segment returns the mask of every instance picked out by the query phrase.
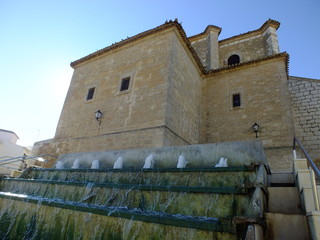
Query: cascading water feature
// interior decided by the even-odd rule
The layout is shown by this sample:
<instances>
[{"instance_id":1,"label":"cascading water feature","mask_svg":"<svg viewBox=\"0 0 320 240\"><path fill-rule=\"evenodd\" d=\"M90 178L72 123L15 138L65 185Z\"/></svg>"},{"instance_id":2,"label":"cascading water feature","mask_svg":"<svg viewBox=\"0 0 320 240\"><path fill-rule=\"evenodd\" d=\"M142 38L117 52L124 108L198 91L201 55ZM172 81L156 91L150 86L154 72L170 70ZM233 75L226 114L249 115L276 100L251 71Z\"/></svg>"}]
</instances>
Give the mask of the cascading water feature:
<instances>
[{"instance_id":1,"label":"cascading water feature","mask_svg":"<svg viewBox=\"0 0 320 240\"><path fill-rule=\"evenodd\" d=\"M72 169L78 169L80 167L79 160L80 159L76 159L73 164L71 168Z\"/></svg>"},{"instance_id":2,"label":"cascading water feature","mask_svg":"<svg viewBox=\"0 0 320 240\"><path fill-rule=\"evenodd\" d=\"M60 160L64 168L48 169L27 169L20 178L12 179L1 179L0 184L0 239L152 239L235 239L243 234L235 224L235 217L254 219L260 219L263 211L263 191L258 187L266 183L260 182L265 178L257 175L265 174L264 168L247 164L239 164L238 160L232 161L232 157L228 156L229 162L229 167L212 167L219 162L220 154L206 163L195 158L194 152L190 153L185 148L175 154L171 152L167 153L165 148L160 150L150 149L149 153L137 154L131 151L123 153L106 153L112 156L107 163L95 153L93 157L94 161L85 162L78 156L66 158L72 160ZM134 162L137 167L133 168L132 161L128 156L140 156L140 162ZM72 168L76 163L71 159L78 159L77 168ZM118 164L114 169L115 159ZM246 152L246 158L251 157ZM201 158L206 158L204 153ZM169 160L168 155L173 157Z\"/></svg>"},{"instance_id":3,"label":"cascading water feature","mask_svg":"<svg viewBox=\"0 0 320 240\"><path fill-rule=\"evenodd\" d=\"M178 159L177 168L185 168L188 162L189 161L186 161L184 156L182 155L180 155Z\"/></svg>"},{"instance_id":4,"label":"cascading water feature","mask_svg":"<svg viewBox=\"0 0 320 240\"><path fill-rule=\"evenodd\" d=\"M145 162L143 168L146 169L153 168L154 166L154 158L153 154L150 154L145 160Z\"/></svg>"},{"instance_id":5,"label":"cascading water feature","mask_svg":"<svg viewBox=\"0 0 320 240\"><path fill-rule=\"evenodd\" d=\"M100 160L93 160L91 167L91 169L99 169L100 166L99 161Z\"/></svg>"},{"instance_id":6,"label":"cascading water feature","mask_svg":"<svg viewBox=\"0 0 320 240\"><path fill-rule=\"evenodd\" d=\"M118 158L115 162L113 166L114 169L122 169L123 165L123 159L121 156L119 157Z\"/></svg>"}]
</instances>

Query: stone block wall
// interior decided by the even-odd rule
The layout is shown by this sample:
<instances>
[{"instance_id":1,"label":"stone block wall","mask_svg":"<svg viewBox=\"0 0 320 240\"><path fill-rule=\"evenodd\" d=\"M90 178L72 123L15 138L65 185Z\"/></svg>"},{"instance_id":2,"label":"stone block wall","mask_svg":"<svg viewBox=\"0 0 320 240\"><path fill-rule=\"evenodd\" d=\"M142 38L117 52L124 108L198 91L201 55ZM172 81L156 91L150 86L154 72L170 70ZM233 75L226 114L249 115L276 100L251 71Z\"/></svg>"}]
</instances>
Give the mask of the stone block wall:
<instances>
[{"instance_id":1,"label":"stone block wall","mask_svg":"<svg viewBox=\"0 0 320 240\"><path fill-rule=\"evenodd\" d=\"M130 149L137 148L144 148L161 147L164 145L164 141L165 135L168 139L168 130L163 126L159 126L161 127L156 127L147 129L143 129L128 131L119 132L115 133L92 136L82 137L78 138L56 139L52 139L35 143L33 151L33 155L37 155L47 153L56 156L63 154L77 152L103 151L110 150ZM49 161L46 165L46 167L52 167L57 159L52 158L48 158ZM178 138L175 136L169 144L176 145L185 145L183 144L176 144ZM175 144L172 144L173 141Z\"/></svg>"},{"instance_id":2,"label":"stone block wall","mask_svg":"<svg viewBox=\"0 0 320 240\"><path fill-rule=\"evenodd\" d=\"M167 39L170 33L164 31L163 33L143 39L133 44L129 44L83 64L76 66L70 86L60 118L57 128L55 139L86 137L104 134L147 128L164 125L165 113L165 101L167 97L167 86L170 43ZM126 77L130 77L130 82L129 89L122 92L120 90L121 80ZM95 119L94 114L99 108L103 114L102 121L100 127ZM95 88L94 96L92 100L87 101L86 98L88 90L93 87Z\"/></svg>"},{"instance_id":3,"label":"stone block wall","mask_svg":"<svg viewBox=\"0 0 320 240\"><path fill-rule=\"evenodd\" d=\"M293 126L290 102L290 96L286 86L286 82L285 59L281 57L232 70L228 70L217 72L208 79L204 87L203 100L203 115L204 121L202 130L203 142L218 142L248 140L256 137L252 129L252 125L256 122L260 125L261 130L259 137L263 142L265 147L271 147L288 146L292 144L293 130ZM241 106L233 108L232 103L232 95L240 93L241 102Z\"/></svg>"},{"instance_id":4,"label":"stone block wall","mask_svg":"<svg viewBox=\"0 0 320 240\"><path fill-rule=\"evenodd\" d=\"M287 149L292 145L293 133L294 129L293 124L289 92L287 88L286 72L285 67L286 61L286 57L279 57L250 65L239 67L235 69L226 70L214 73L211 77L207 79L203 94L202 111L202 115L203 121L201 127L201 143L255 140L255 134L251 126L256 122L260 125L261 130L258 134L258 139L263 141L263 144L266 149ZM272 169L291 169L291 163L286 160L284 165L279 156L276 159L275 151L268 151L268 155L273 159L270 163ZM241 102L241 106L233 108L232 103L232 95L240 93Z\"/></svg>"},{"instance_id":5,"label":"stone block wall","mask_svg":"<svg viewBox=\"0 0 320 240\"><path fill-rule=\"evenodd\" d=\"M245 62L250 61L269 56L279 53L279 47L278 43L277 30L280 25L280 23L276 21L268 19L258 30L253 31L233 37L219 41L219 49L220 67L224 67L228 65L227 61L230 56L234 54L238 55L240 58L240 62Z\"/></svg>"},{"instance_id":6,"label":"stone block wall","mask_svg":"<svg viewBox=\"0 0 320 240\"><path fill-rule=\"evenodd\" d=\"M265 57L268 55L264 40L261 34L245 38L235 39L229 39L223 40L219 42L219 59L220 57L219 63L220 67L224 67L228 65L228 58L232 55L237 54L240 58L240 63L249 61Z\"/></svg>"},{"instance_id":7,"label":"stone block wall","mask_svg":"<svg viewBox=\"0 0 320 240\"><path fill-rule=\"evenodd\" d=\"M168 98L166 104L166 116L165 125L169 127L173 132L179 136L178 143L181 138L189 144L195 144L199 143L200 133L199 127L200 125L200 106L201 102L202 80L199 69L193 61L183 44L182 45L177 37L172 38L173 44L172 57L170 63L170 69L168 83Z\"/></svg>"},{"instance_id":8,"label":"stone block wall","mask_svg":"<svg viewBox=\"0 0 320 240\"><path fill-rule=\"evenodd\" d=\"M290 92L291 90L292 105L295 127L296 136L300 139L302 143L310 154L313 159L320 162L320 80L297 77L290 76L288 82Z\"/></svg>"},{"instance_id":9,"label":"stone block wall","mask_svg":"<svg viewBox=\"0 0 320 240\"><path fill-rule=\"evenodd\" d=\"M201 62L205 69L206 67L207 69L207 62L208 46L208 42L207 38L202 38L196 41L191 42L192 46L195 50L198 56L201 61Z\"/></svg>"}]
</instances>

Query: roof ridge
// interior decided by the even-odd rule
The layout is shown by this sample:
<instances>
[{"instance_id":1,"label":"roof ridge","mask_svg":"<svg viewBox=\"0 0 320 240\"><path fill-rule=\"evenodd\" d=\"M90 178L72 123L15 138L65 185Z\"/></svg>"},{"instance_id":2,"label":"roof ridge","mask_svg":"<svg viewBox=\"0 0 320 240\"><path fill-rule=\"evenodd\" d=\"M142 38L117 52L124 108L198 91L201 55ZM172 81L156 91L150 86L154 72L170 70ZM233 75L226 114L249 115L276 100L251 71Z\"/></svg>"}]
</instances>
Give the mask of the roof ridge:
<instances>
[{"instance_id":1,"label":"roof ridge","mask_svg":"<svg viewBox=\"0 0 320 240\"><path fill-rule=\"evenodd\" d=\"M168 29L171 27L176 27L182 38L186 44L191 54L192 54L196 61L198 66L202 72L206 72L198 56L192 46L181 24L179 23L177 17L174 21L172 20L167 21L163 24L156 27L140 33L138 34L106 47L96 51L90 54L75 61L71 62L70 66L73 67L88 60L102 55L107 52L120 47L137 40L143 38L152 34L163 30Z\"/></svg>"}]
</instances>

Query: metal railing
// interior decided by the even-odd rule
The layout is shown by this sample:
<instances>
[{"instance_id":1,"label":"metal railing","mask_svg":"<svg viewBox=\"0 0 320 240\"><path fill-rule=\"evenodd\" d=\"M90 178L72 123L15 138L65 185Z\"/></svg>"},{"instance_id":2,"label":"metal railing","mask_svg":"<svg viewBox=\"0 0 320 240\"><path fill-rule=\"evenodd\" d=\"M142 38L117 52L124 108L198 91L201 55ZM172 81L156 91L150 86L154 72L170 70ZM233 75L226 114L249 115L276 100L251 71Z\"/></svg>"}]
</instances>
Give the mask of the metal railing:
<instances>
[{"instance_id":1,"label":"metal railing","mask_svg":"<svg viewBox=\"0 0 320 240\"><path fill-rule=\"evenodd\" d=\"M12 163L21 161L25 161L29 159L41 160L39 158L45 157L48 156L55 158L57 158L58 157L48 154L43 154L41 155L33 156L25 155L17 157L12 157L8 156L0 157L0 166ZM48 160L43 159L43 160L41 159L42 162L46 162Z\"/></svg>"},{"instance_id":2,"label":"metal railing","mask_svg":"<svg viewBox=\"0 0 320 240\"><path fill-rule=\"evenodd\" d=\"M296 160L296 152L295 154L296 147L296 143L297 143L302 151L308 162L312 168L317 178L320 179L320 171L316 164L315 164L310 156L299 140L298 138L294 137L293 144L294 157Z\"/></svg>"},{"instance_id":3,"label":"metal railing","mask_svg":"<svg viewBox=\"0 0 320 240\"><path fill-rule=\"evenodd\" d=\"M298 138L294 137L293 142L293 151L294 159L297 159L296 150L296 145L297 143L303 153L308 162L310 167L309 168L311 184L313 195L315 207L316 212L320 210L319 204L320 205L318 197L317 187L315 179L315 174L318 180L319 178L320 180L320 171L316 164L315 164L310 156L299 140Z\"/></svg>"}]
</instances>

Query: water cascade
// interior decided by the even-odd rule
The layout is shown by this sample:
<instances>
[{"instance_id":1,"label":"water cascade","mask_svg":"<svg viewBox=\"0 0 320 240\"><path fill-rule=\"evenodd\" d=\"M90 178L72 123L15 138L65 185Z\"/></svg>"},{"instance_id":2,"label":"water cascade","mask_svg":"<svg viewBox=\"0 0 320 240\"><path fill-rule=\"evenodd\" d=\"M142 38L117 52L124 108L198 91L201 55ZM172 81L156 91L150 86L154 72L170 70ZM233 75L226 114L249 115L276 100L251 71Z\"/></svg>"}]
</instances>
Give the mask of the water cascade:
<instances>
[{"instance_id":1,"label":"water cascade","mask_svg":"<svg viewBox=\"0 0 320 240\"><path fill-rule=\"evenodd\" d=\"M215 165L215 167L228 167L227 160L226 158L221 157L218 164Z\"/></svg>"},{"instance_id":2,"label":"water cascade","mask_svg":"<svg viewBox=\"0 0 320 240\"><path fill-rule=\"evenodd\" d=\"M118 158L115 162L113 166L114 169L122 169L123 167L123 158L122 157L118 157Z\"/></svg>"},{"instance_id":3,"label":"water cascade","mask_svg":"<svg viewBox=\"0 0 320 240\"><path fill-rule=\"evenodd\" d=\"M78 169L80 167L79 160L80 159L76 159L74 162L72 167L70 168L73 169Z\"/></svg>"},{"instance_id":4,"label":"water cascade","mask_svg":"<svg viewBox=\"0 0 320 240\"><path fill-rule=\"evenodd\" d=\"M189 161L186 161L184 156L182 155L180 155L178 159L177 168L185 168L188 162Z\"/></svg>"},{"instance_id":5,"label":"water cascade","mask_svg":"<svg viewBox=\"0 0 320 240\"><path fill-rule=\"evenodd\" d=\"M56 166L55 164L56 169L63 169L64 168L63 163L62 161L57 161Z\"/></svg>"},{"instance_id":6,"label":"water cascade","mask_svg":"<svg viewBox=\"0 0 320 240\"><path fill-rule=\"evenodd\" d=\"M154 159L153 154L150 154L145 160L144 166L143 167L144 169L153 168L154 164Z\"/></svg>"},{"instance_id":7,"label":"water cascade","mask_svg":"<svg viewBox=\"0 0 320 240\"><path fill-rule=\"evenodd\" d=\"M261 186L265 185L266 169L263 155L254 153L252 157L250 151L246 152L243 158L237 153L227 155L230 166L221 168L211 167L213 159L217 164L223 152L220 148L212 152L213 146L196 148L183 147L137 150L129 150L121 152L111 152L84 154L86 156L74 155L62 156L59 160L65 167L53 169L26 169L19 178L9 178L0 180L0 239L235 239L244 238L248 228L257 227L263 214L265 198ZM75 156L81 168L73 168ZM141 168L144 161L146 168ZM156 162L156 168L152 165Z\"/></svg>"},{"instance_id":8,"label":"water cascade","mask_svg":"<svg viewBox=\"0 0 320 240\"><path fill-rule=\"evenodd\" d=\"M99 160L93 160L91 167L91 169L99 169L100 165L99 167Z\"/></svg>"}]
</instances>

